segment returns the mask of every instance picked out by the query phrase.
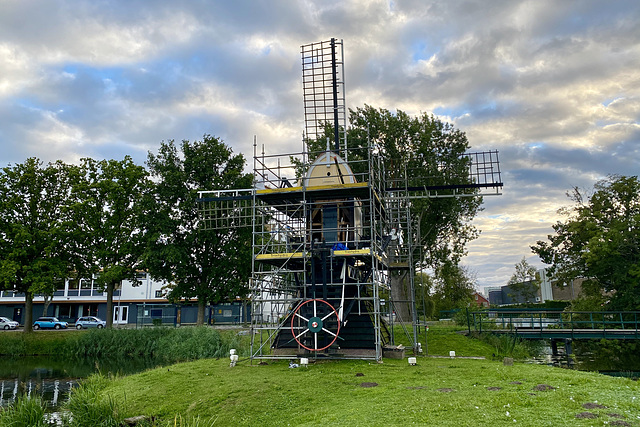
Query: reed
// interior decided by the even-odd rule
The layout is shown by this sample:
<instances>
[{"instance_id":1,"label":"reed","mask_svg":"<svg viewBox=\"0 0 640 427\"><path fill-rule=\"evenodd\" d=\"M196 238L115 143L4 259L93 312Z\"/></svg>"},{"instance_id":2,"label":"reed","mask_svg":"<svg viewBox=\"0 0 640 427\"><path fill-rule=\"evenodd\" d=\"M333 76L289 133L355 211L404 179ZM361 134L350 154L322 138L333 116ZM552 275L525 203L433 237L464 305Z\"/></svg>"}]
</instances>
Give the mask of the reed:
<instances>
[{"instance_id":1,"label":"reed","mask_svg":"<svg viewBox=\"0 0 640 427\"><path fill-rule=\"evenodd\" d=\"M54 425L45 420L45 408L43 403L39 397L30 398L25 396L19 398L5 410L0 410L0 427L46 427Z\"/></svg>"},{"instance_id":2,"label":"reed","mask_svg":"<svg viewBox=\"0 0 640 427\"><path fill-rule=\"evenodd\" d=\"M72 392L68 401L64 406L65 412L63 419L63 425L66 427L117 427L121 425L123 418L120 414L119 407L110 395L101 395L101 391L109 384L109 380L102 376L94 375L85 380L76 388Z\"/></svg>"},{"instance_id":3,"label":"reed","mask_svg":"<svg viewBox=\"0 0 640 427\"><path fill-rule=\"evenodd\" d=\"M229 352L229 348L236 348L244 355L248 350L248 344L239 338L235 332L230 331L223 333L207 327L195 327L191 328L157 328L135 329L112 329L92 330L84 334L80 338L69 343L67 354L77 357L104 358L140 357L155 358L168 362L173 362L215 357L225 357Z\"/></svg>"}]
</instances>

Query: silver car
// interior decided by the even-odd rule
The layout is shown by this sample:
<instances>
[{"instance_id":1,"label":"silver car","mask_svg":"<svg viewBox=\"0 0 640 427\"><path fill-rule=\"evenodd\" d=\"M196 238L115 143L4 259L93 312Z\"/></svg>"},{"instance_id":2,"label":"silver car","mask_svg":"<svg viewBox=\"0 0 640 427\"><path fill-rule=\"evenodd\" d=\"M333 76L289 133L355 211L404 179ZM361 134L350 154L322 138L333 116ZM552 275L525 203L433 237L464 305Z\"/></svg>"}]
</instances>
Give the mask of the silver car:
<instances>
[{"instance_id":1,"label":"silver car","mask_svg":"<svg viewBox=\"0 0 640 427\"><path fill-rule=\"evenodd\" d=\"M96 317L92 316L87 316L78 318L75 324L75 328L79 330L85 328L96 328L100 329L106 327L106 322Z\"/></svg>"},{"instance_id":2,"label":"silver car","mask_svg":"<svg viewBox=\"0 0 640 427\"><path fill-rule=\"evenodd\" d=\"M0 317L0 329L6 329L4 330L12 329L16 329L19 325L20 324L16 321L11 320L5 317Z\"/></svg>"}]
</instances>

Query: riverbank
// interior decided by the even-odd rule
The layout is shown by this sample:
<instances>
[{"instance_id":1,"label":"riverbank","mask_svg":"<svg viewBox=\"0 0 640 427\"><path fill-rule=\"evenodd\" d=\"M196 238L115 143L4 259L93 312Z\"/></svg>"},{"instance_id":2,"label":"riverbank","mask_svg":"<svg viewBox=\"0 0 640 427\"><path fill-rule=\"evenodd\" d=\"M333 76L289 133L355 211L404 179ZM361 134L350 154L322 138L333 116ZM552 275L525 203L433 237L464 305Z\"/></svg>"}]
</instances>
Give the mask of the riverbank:
<instances>
[{"instance_id":1,"label":"riverbank","mask_svg":"<svg viewBox=\"0 0 640 427\"><path fill-rule=\"evenodd\" d=\"M305 368L289 368L288 361L251 361L246 358L249 337L234 331L215 331L210 328L151 329L140 332L114 331L84 331L74 335L40 332L24 339L42 342L31 347L44 349L47 342L53 350L84 342L83 353L140 352L132 348L165 348L180 356L180 360L202 358L214 350L217 357L164 366L133 375L96 378L97 400L114 407L119 418L142 415L155 419L149 426L274 425L396 425L412 424L440 426L457 425L587 425L640 425L640 388L638 382L627 379L516 362L512 367L502 364L502 349L515 349L513 341L483 341L459 334L459 326L439 322L420 338L425 352L434 357L419 356L417 366L409 366L406 360L384 359L383 363L352 360L316 362ZM235 368L229 367L228 350L230 343L240 350L241 360ZM456 352L457 358L442 358L452 350ZM141 336L156 343L152 346L139 340ZM397 329L395 338L401 343L403 338Z\"/></svg>"}]
</instances>

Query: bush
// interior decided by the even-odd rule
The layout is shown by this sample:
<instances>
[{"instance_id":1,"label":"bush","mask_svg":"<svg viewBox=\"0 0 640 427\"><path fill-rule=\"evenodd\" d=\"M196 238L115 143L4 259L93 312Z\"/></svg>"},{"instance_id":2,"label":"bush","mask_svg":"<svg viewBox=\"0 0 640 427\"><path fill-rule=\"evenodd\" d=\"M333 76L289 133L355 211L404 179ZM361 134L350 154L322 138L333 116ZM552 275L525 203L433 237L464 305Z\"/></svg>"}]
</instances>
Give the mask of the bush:
<instances>
[{"instance_id":1,"label":"bush","mask_svg":"<svg viewBox=\"0 0 640 427\"><path fill-rule=\"evenodd\" d=\"M524 340L513 335L509 334L501 334L483 333L475 335L481 340L486 343L491 345L494 349L494 357L498 359L505 357L512 357L520 360L536 356L540 354L542 349L542 343L538 341Z\"/></svg>"}]
</instances>

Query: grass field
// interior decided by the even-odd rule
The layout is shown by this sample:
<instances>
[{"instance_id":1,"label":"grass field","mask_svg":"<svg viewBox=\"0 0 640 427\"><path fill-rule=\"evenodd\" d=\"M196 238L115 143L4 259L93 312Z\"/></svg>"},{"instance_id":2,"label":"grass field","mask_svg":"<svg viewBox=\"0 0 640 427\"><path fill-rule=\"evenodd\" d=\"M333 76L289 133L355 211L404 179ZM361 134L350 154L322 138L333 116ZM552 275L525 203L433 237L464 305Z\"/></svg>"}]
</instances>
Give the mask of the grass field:
<instances>
[{"instance_id":1,"label":"grass field","mask_svg":"<svg viewBox=\"0 0 640 427\"><path fill-rule=\"evenodd\" d=\"M507 425L543 426L576 425L640 425L640 385L632 380L542 366L523 364L508 366L496 361L463 359L419 358L417 366L409 366L406 360L385 360L383 364L361 361L330 361L313 364L306 368L290 369L286 361L270 362L266 365L251 364L247 359L231 369L226 359L197 361L152 370L132 376L115 379L104 389L103 394L117 401L126 416L145 415L157 417L156 425L170 425L178 414L182 419L198 418L201 425L294 426L343 425L347 426L410 425L454 426Z\"/></svg>"},{"instance_id":2,"label":"grass field","mask_svg":"<svg viewBox=\"0 0 640 427\"><path fill-rule=\"evenodd\" d=\"M289 368L288 361L257 360L241 359L236 367L230 368L228 357L202 359L149 370L135 375L112 378L96 377L88 380L83 389L87 396L77 395L68 409L73 410L77 426L96 426L93 413L117 413L112 425L118 425L123 417L142 415L154 418L147 426L313 426L394 426L415 425L438 426L505 426L509 425L546 426L640 425L640 386L637 381L557 368L520 363L505 367L501 359L506 349L519 348L511 341L479 340L459 334L459 327L452 324L438 323L431 326L425 341L423 329L420 340L431 357L419 356L417 366L409 366L406 360L384 359L383 363L356 360L318 361L305 368ZM159 331L166 334L163 347L192 359L237 345L243 355L247 354L246 335L240 341L236 331L220 339L209 331L193 329L174 336L171 330ZM67 337L75 347L79 342L103 348L126 349L142 336L118 335L118 331ZM60 344L49 340L49 336L36 335L25 340L29 348L57 348ZM157 338L158 331L144 332L148 338ZM205 353L195 344L203 342L209 347ZM442 357L452 350L456 352L457 358ZM396 340L403 342L402 331L396 330ZM487 357L483 360L462 358L466 356ZM81 413L89 414L83 424Z\"/></svg>"}]
</instances>

